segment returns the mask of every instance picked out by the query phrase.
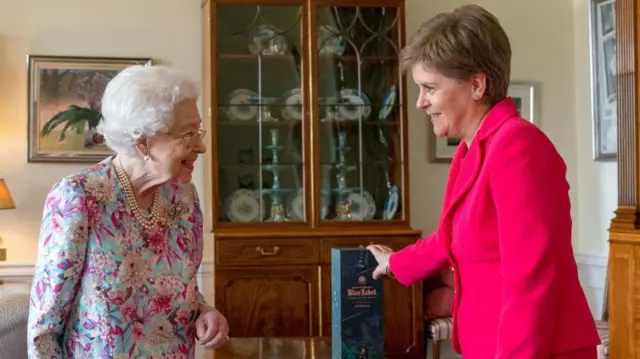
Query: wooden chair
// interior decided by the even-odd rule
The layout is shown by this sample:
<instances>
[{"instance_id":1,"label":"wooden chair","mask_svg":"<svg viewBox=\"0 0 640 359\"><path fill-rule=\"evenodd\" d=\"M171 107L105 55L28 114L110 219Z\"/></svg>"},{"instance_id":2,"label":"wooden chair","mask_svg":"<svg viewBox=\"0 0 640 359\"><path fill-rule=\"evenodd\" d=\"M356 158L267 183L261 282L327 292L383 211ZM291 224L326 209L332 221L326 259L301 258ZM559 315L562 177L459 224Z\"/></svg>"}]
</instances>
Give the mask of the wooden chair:
<instances>
[{"instance_id":1,"label":"wooden chair","mask_svg":"<svg viewBox=\"0 0 640 359\"><path fill-rule=\"evenodd\" d=\"M424 341L426 349L425 352L425 359L428 352L428 342L432 340L433 359L440 359L441 345L441 341L450 340L452 336L452 319L450 316L450 300L449 296L452 297L454 288L453 279L449 270L445 270L439 274L425 280L424 286L425 310L424 309L425 317ZM436 294L436 291L440 291L442 303L435 303L429 299L429 296ZM429 308L430 304L441 307L434 311L433 308ZM447 292L442 296L443 292Z\"/></svg>"},{"instance_id":2,"label":"wooden chair","mask_svg":"<svg viewBox=\"0 0 640 359\"><path fill-rule=\"evenodd\" d=\"M451 316L446 318L442 318L428 319L425 324L425 345L430 340L432 341L432 345L433 359L440 359L441 347L441 342L445 340L450 340L452 335L452 320ZM428 348L425 354L425 359L428 353Z\"/></svg>"}]
</instances>

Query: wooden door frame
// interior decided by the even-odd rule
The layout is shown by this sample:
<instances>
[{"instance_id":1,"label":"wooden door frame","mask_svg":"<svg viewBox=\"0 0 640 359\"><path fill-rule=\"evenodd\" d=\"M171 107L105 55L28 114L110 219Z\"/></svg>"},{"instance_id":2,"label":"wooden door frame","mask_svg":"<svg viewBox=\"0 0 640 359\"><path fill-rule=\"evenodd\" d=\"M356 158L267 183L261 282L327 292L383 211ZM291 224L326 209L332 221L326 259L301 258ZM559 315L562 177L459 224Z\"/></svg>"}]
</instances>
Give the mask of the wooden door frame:
<instances>
[{"instance_id":1,"label":"wooden door frame","mask_svg":"<svg viewBox=\"0 0 640 359\"><path fill-rule=\"evenodd\" d=\"M616 57L617 89L617 113L618 151L617 155L618 165L618 206L611 224L611 231L626 231L640 229L640 214L638 210L640 203L640 183L638 179L639 159L640 146L638 146L639 117L638 110L638 59L636 42L638 38L638 7L640 0L616 0L616 45L617 53Z\"/></svg>"}]
</instances>

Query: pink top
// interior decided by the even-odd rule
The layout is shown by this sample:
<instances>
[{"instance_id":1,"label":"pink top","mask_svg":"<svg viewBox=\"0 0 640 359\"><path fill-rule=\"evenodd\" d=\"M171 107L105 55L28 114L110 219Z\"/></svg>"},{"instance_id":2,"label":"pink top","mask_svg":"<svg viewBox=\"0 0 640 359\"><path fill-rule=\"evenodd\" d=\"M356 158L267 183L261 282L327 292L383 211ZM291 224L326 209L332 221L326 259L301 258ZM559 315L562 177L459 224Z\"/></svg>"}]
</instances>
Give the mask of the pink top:
<instances>
[{"instance_id":1,"label":"pink top","mask_svg":"<svg viewBox=\"0 0 640 359\"><path fill-rule=\"evenodd\" d=\"M467 359L542 359L576 349L597 346L600 342L595 323L579 280L571 242L572 222L570 211L569 185L566 179L566 165L548 137L533 124L521 118L511 98L507 98L493 107L484 120L470 148L462 141L454 156L446 187L442 212L437 231L394 254L390 258L390 269L402 284L409 285L449 266L454 269L456 293L452 302L453 330L453 348Z\"/></svg>"}]
</instances>

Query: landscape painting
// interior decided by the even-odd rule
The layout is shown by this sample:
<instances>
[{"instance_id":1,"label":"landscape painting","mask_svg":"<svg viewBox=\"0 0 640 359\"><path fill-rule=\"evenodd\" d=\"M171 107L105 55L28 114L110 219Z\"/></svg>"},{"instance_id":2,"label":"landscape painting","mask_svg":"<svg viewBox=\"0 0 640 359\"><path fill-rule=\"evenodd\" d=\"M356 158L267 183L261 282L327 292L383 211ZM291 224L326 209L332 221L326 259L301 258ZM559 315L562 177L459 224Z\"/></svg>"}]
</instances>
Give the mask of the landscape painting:
<instances>
[{"instance_id":1,"label":"landscape painting","mask_svg":"<svg viewBox=\"0 0 640 359\"><path fill-rule=\"evenodd\" d=\"M29 55L28 60L28 162L84 162L89 163L101 161L112 153L105 144L103 138L95 130L101 119L101 99L108 82L123 69L132 65L151 66L151 58L116 58L39 56Z\"/></svg>"}]
</instances>

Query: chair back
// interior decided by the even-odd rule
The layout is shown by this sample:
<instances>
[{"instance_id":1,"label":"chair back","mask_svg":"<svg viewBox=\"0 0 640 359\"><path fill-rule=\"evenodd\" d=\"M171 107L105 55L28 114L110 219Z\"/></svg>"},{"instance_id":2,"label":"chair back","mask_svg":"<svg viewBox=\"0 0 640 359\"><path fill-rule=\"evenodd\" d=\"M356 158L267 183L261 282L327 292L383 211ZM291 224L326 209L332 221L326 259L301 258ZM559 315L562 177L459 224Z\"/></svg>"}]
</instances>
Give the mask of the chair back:
<instances>
[{"instance_id":1,"label":"chair back","mask_svg":"<svg viewBox=\"0 0 640 359\"><path fill-rule=\"evenodd\" d=\"M0 287L0 358L23 359L27 359L27 334L30 296L30 287L21 285L5 285Z\"/></svg>"}]
</instances>

